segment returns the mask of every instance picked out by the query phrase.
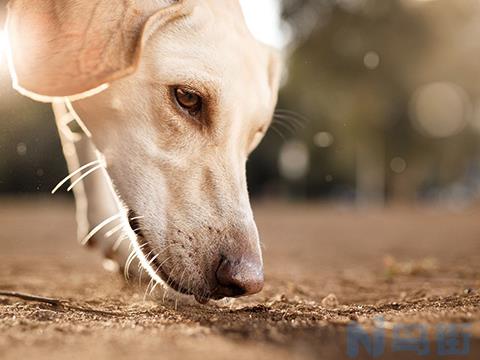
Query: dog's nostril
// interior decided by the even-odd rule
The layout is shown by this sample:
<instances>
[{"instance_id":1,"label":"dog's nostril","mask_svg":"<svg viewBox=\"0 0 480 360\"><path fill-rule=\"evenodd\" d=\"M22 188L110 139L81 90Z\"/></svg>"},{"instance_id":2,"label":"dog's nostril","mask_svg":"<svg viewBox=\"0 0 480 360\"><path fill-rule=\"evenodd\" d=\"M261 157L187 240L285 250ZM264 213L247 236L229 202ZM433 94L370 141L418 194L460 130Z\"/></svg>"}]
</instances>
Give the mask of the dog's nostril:
<instances>
[{"instance_id":1,"label":"dog's nostril","mask_svg":"<svg viewBox=\"0 0 480 360\"><path fill-rule=\"evenodd\" d=\"M216 273L216 278L219 285L217 295L227 297L236 297L258 293L262 290L264 281L263 276L262 265L253 263L248 261L233 262L225 258L220 264Z\"/></svg>"}]
</instances>

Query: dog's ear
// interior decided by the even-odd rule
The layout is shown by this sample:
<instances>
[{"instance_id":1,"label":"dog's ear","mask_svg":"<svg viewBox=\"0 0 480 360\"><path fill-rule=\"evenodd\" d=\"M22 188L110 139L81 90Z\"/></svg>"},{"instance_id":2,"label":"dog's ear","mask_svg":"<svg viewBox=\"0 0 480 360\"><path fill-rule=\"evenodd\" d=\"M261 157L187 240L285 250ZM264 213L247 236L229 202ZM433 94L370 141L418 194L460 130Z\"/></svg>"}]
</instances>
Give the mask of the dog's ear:
<instances>
[{"instance_id":1,"label":"dog's ear","mask_svg":"<svg viewBox=\"0 0 480 360\"><path fill-rule=\"evenodd\" d=\"M11 0L8 7L7 29L9 42L9 58L14 87L22 93L38 100L42 100L57 97L75 96L93 91L115 80L131 74L135 71L138 65L143 46L150 34L160 27L184 15L186 10L185 1L177 0Z\"/></svg>"}]
</instances>

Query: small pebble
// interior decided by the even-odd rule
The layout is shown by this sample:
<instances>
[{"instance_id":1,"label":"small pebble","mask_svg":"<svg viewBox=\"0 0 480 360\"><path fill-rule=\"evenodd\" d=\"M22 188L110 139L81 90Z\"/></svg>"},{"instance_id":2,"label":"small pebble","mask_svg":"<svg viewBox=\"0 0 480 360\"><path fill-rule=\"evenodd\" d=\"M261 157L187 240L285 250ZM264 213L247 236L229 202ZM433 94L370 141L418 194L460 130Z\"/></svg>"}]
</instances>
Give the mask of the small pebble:
<instances>
[{"instance_id":1,"label":"small pebble","mask_svg":"<svg viewBox=\"0 0 480 360\"><path fill-rule=\"evenodd\" d=\"M339 304L338 300L335 294L329 294L328 296L323 299L321 303L323 307L328 308L336 308L340 305Z\"/></svg>"}]
</instances>

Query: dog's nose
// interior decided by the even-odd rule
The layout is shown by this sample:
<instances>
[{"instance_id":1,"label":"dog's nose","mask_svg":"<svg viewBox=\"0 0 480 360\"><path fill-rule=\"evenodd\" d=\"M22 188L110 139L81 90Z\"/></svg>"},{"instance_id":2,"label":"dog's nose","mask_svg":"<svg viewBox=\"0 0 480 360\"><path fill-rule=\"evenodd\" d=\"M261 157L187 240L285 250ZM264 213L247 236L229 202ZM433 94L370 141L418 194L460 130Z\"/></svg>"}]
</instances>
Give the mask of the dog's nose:
<instances>
[{"instance_id":1,"label":"dog's nose","mask_svg":"<svg viewBox=\"0 0 480 360\"><path fill-rule=\"evenodd\" d=\"M217 270L216 275L217 282L219 286L215 294L221 297L237 297L256 294L262 290L264 282L263 267L260 261L254 261L245 259L234 261L225 257L221 262Z\"/></svg>"}]
</instances>

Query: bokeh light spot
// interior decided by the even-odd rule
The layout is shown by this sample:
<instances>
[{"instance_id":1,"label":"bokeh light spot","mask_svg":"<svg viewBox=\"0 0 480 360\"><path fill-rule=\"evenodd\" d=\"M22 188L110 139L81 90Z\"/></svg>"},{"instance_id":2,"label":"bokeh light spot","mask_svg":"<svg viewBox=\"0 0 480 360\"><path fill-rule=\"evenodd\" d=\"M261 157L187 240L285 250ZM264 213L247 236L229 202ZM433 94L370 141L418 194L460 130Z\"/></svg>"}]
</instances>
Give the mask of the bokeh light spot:
<instances>
[{"instance_id":1,"label":"bokeh light spot","mask_svg":"<svg viewBox=\"0 0 480 360\"><path fill-rule=\"evenodd\" d=\"M333 145L334 141L334 139L333 135L327 132L318 132L314 137L314 144L318 147L323 148L327 148Z\"/></svg>"},{"instance_id":2,"label":"bokeh light spot","mask_svg":"<svg viewBox=\"0 0 480 360\"><path fill-rule=\"evenodd\" d=\"M464 129L467 124L467 120L471 113L471 105L468 96L463 88L453 83L441 82L429 84L418 89L414 94L410 103L410 117L416 129L425 135L435 138L446 138L458 134Z\"/></svg>"},{"instance_id":3,"label":"bokeh light spot","mask_svg":"<svg viewBox=\"0 0 480 360\"><path fill-rule=\"evenodd\" d=\"M285 144L282 148L280 152L279 159L279 169L282 176L287 179L292 181L299 180L305 177L309 169L310 165L310 161L309 152L307 147L304 143L297 141L292 141Z\"/></svg>"},{"instance_id":4,"label":"bokeh light spot","mask_svg":"<svg viewBox=\"0 0 480 360\"><path fill-rule=\"evenodd\" d=\"M390 165L391 170L396 173L399 174L403 173L406 169L407 167L407 163L403 158L399 157L396 157L391 160Z\"/></svg>"},{"instance_id":5,"label":"bokeh light spot","mask_svg":"<svg viewBox=\"0 0 480 360\"><path fill-rule=\"evenodd\" d=\"M374 70L378 68L380 64L380 57L378 53L373 51L369 51L371 52L366 53L364 57L364 64L366 68L370 70Z\"/></svg>"},{"instance_id":6,"label":"bokeh light spot","mask_svg":"<svg viewBox=\"0 0 480 360\"><path fill-rule=\"evenodd\" d=\"M18 156L25 156L27 153L28 149L26 144L21 142L22 143L18 143L16 148Z\"/></svg>"}]
</instances>

